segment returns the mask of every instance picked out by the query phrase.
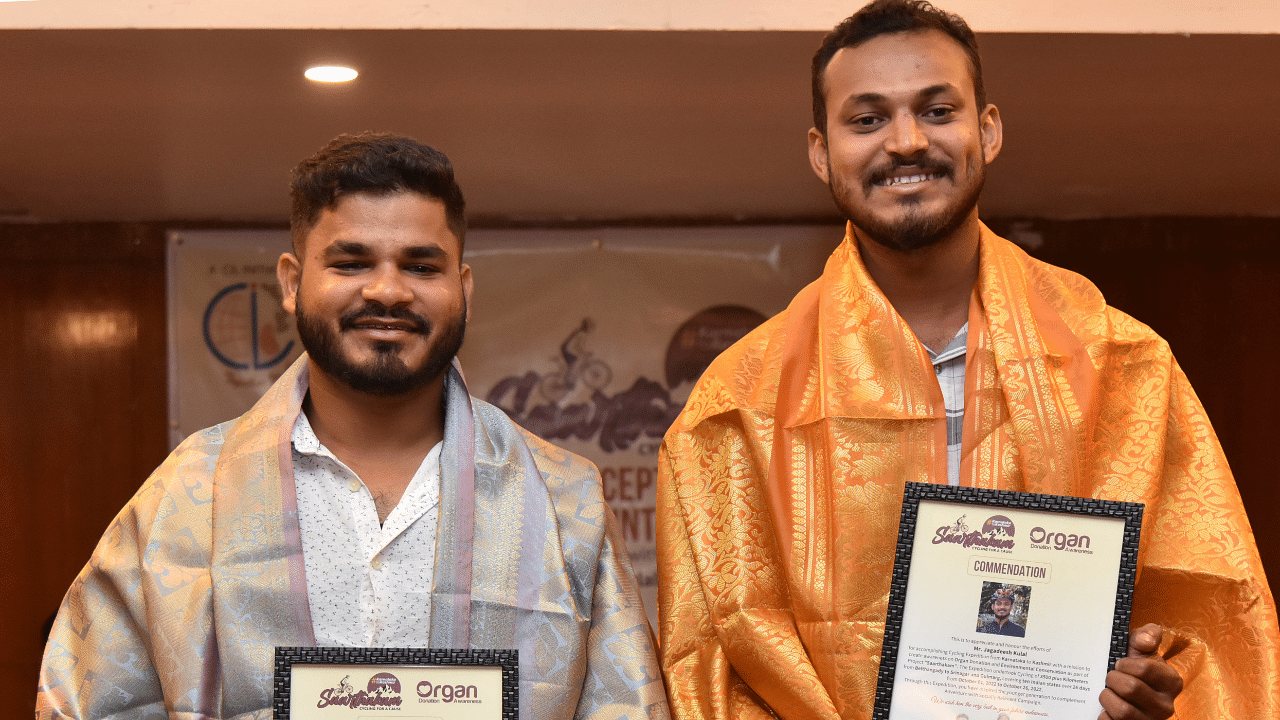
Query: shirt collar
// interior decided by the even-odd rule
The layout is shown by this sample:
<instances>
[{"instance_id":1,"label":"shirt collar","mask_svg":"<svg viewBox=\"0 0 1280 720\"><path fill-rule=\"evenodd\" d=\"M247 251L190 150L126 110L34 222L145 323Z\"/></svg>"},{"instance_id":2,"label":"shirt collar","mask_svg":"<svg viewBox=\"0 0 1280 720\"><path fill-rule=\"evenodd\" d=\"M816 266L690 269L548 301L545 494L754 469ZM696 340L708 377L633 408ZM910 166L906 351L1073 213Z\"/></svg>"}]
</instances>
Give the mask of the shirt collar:
<instances>
[{"instance_id":1,"label":"shirt collar","mask_svg":"<svg viewBox=\"0 0 1280 720\"><path fill-rule=\"evenodd\" d=\"M310 423L305 411L300 411L293 427L291 439L293 447L297 452L306 455L314 455L321 454L321 445Z\"/></svg>"}]
</instances>

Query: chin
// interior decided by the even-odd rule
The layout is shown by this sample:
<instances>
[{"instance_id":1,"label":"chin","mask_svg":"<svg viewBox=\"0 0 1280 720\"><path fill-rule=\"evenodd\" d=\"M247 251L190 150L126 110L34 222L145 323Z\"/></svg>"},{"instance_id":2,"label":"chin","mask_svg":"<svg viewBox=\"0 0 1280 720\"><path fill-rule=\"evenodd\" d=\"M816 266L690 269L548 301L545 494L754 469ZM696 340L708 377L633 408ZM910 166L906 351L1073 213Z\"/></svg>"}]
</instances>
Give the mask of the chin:
<instances>
[{"instance_id":1,"label":"chin","mask_svg":"<svg viewBox=\"0 0 1280 720\"><path fill-rule=\"evenodd\" d=\"M913 196L893 198L878 197L884 203L867 203L867 199L878 195L864 184L859 197L850 192L851 187L839 182L828 185L840 213L865 235L879 244L890 249L906 252L918 250L937 244L951 237L972 217L976 217L975 211L985 178L984 173L954 192L944 194L928 193L929 197Z\"/></svg>"},{"instance_id":2,"label":"chin","mask_svg":"<svg viewBox=\"0 0 1280 720\"><path fill-rule=\"evenodd\" d=\"M904 251L913 251L929 247L948 239L963 222L963 217L957 218L945 215L928 216L920 214L913 214L891 220L884 220L871 218L861 219L852 219L853 224L869 238L888 248Z\"/></svg>"}]
</instances>

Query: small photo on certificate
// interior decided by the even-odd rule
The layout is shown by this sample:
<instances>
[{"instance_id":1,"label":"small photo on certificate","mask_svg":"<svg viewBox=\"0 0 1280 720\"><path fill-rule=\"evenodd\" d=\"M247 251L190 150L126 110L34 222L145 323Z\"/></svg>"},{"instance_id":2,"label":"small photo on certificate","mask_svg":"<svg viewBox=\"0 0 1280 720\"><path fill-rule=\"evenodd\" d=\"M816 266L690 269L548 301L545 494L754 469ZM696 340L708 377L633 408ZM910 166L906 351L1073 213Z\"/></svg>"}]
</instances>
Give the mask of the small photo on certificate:
<instances>
[{"instance_id":1,"label":"small photo on certificate","mask_svg":"<svg viewBox=\"0 0 1280 720\"><path fill-rule=\"evenodd\" d=\"M1102 712L1099 697L1108 671L1127 648L1130 611L1142 514L1141 504L982 489L910 483L906 486L887 615L873 720L951 720L962 715L989 720L1095 720Z\"/></svg>"},{"instance_id":2,"label":"small photo on certificate","mask_svg":"<svg viewBox=\"0 0 1280 720\"><path fill-rule=\"evenodd\" d=\"M1032 590L1031 586L994 582L983 582L979 602L977 625L977 632L1012 637L1025 637L1030 609L1030 601Z\"/></svg>"}]
</instances>

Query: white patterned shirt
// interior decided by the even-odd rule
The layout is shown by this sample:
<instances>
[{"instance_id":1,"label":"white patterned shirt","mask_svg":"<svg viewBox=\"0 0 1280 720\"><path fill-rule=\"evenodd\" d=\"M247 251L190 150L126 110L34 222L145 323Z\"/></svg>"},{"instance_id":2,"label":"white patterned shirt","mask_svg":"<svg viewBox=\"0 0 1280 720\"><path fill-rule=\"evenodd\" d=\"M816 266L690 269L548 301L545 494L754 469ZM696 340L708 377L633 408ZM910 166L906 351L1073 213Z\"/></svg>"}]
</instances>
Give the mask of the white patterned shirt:
<instances>
[{"instance_id":1,"label":"white patterned shirt","mask_svg":"<svg viewBox=\"0 0 1280 720\"><path fill-rule=\"evenodd\" d=\"M942 392L946 414L948 485L958 485L963 431L965 370L967 339L967 321L944 350L936 354L926 346Z\"/></svg>"},{"instance_id":2,"label":"white patterned shirt","mask_svg":"<svg viewBox=\"0 0 1280 720\"><path fill-rule=\"evenodd\" d=\"M441 443L437 443L424 459L398 503L381 526L372 495L358 477L319 442L305 413L300 413L292 432L292 453L308 598L316 643L321 646L368 647L372 646L427 647L429 638L432 582L439 517Z\"/></svg>"}]
</instances>

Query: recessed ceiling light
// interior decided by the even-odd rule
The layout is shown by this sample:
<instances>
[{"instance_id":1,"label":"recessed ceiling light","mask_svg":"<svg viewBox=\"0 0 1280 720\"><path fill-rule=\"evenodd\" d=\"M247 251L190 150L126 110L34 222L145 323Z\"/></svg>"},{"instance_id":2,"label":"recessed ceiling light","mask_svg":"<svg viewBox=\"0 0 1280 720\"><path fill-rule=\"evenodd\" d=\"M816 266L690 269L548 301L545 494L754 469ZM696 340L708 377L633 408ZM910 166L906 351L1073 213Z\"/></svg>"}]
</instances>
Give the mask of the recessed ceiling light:
<instances>
[{"instance_id":1,"label":"recessed ceiling light","mask_svg":"<svg viewBox=\"0 0 1280 720\"><path fill-rule=\"evenodd\" d=\"M340 66L316 66L308 69L305 73L305 77L315 82L336 83L347 82L356 78L358 74L357 71L351 68Z\"/></svg>"}]
</instances>

